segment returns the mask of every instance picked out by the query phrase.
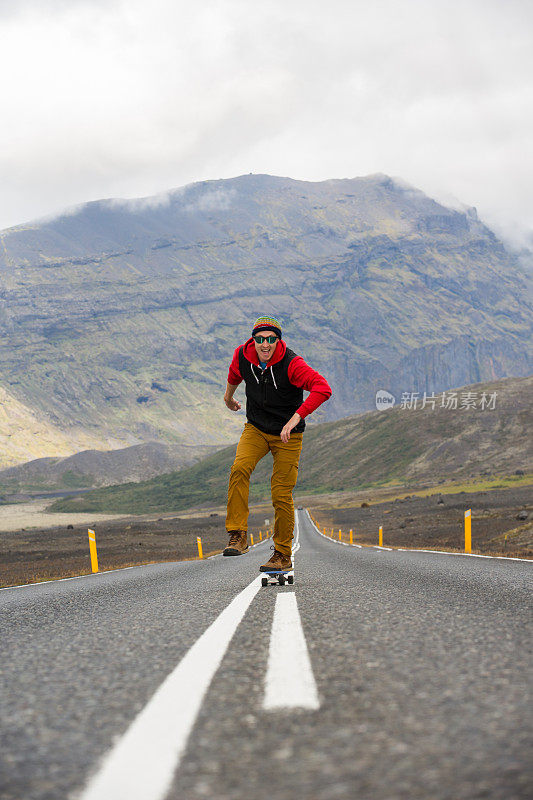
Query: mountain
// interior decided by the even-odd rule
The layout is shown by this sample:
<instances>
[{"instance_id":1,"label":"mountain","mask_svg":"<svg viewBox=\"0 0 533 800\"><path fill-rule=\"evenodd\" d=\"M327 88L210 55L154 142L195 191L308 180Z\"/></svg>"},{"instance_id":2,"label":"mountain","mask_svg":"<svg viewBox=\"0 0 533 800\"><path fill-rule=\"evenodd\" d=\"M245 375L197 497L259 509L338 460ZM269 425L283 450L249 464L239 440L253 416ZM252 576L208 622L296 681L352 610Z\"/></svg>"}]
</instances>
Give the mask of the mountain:
<instances>
[{"instance_id":1,"label":"mountain","mask_svg":"<svg viewBox=\"0 0 533 800\"><path fill-rule=\"evenodd\" d=\"M43 456L65 456L86 448L108 450L148 442L221 445L237 439L243 418L229 413L221 400L232 350L249 336L252 320L263 313L281 316L287 343L330 379L334 395L312 418L313 424L372 409L376 391L439 391L447 387L532 373L530 276L518 260L477 217L475 209L452 210L398 180L379 174L361 178L313 183L263 175L197 183L154 198L135 201L104 200L83 205L57 217L0 231L0 388L11 404L20 404L31 416L36 426L14 425L0 403L0 467Z\"/></svg>"},{"instance_id":2,"label":"mountain","mask_svg":"<svg viewBox=\"0 0 533 800\"><path fill-rule=\"evenodd\" d=\"M533 456L530 433L533 428L533 377L465 386L456 390L457 409L448 406L450 392L436 396L434 404L417 401L417 407L397 406L315 426L305 433L297 487L297 493L325 493L387 484L430 485L490 475L507 476L519 470L525 473L533 471ZM226 502L229 471L237 448L232 445L188 468L136 484L117 485L55 502L50 509L56 511L122 513L139 513L175 511L204 504L212 505ZM251 485L251 497L255 500L269 498L272 460L268 455L259 464L254 473Z\"/></svg>"},{"instance_id":3,"label":"mountain","mask_svg":"<svg viewBox=\"0 0 533 800\"><path fill-rule=\"evenodd\" d=\"M162 443L152 442L109 451L85 450L68 457L58 458L49 457L37 459L0 471L0 492L47 491L85 487L107 486L118 482L139 481L187 466L216 451L219 447L215 445L170 445Z\"/></svg>"},{"instance_id":4,"label":"mountain","mask_svg":"<svg viewBox=\"0 0 533 800\"><path fill-rule=\"evenodd\" d=\"M46 415L29 407L17 399L0 385L0 467L25 461L49 453L59 456L71 454L74 440L78 449L82 447L94 447L102 444L102 439L97 432L90 432L82 426L71 425L68 431L62 430L59 424L53 424ZM111 439L107 446L114 446Z\"/></svg>"}]
</instances>

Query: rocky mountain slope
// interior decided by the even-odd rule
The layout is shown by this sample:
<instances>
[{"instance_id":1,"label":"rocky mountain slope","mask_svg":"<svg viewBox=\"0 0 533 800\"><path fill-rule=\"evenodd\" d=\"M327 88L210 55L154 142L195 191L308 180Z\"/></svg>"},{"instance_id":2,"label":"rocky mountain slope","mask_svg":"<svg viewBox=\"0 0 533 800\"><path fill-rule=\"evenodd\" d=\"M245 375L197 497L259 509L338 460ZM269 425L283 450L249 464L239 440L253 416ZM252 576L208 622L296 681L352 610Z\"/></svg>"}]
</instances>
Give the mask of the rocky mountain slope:
<instances>
[{"instance_id":1,"label":"rocky mountain slope","mask_svg":"<svg viewBox=\"0 0 533 800\"><path fill-rule=\"evenodd\" d=\"M0 388L29 410L39 425L61 432L71 451L54 447L22 423L18 428L19 445L12 448L5 421L0 423L0 467L44 455L66 455L89 447L107 449L154 441L184 444L222 444L236 439L242 422L228 412L220 400L233 347L248 337L252 319L265 312L281 316L288 344L328 377L334 394L312 419L318 423L374 408L375 391L431 391L531 372L531 307L527 275L519 262L469 208L463 212L444 207L422 193L384 175L312 183L263 175L249 175L229 180L202 182L147 200L90 202L57 218L11 228L0 233Z\"/></svg>"},{"instance_id":2,"label":"rocky mountain slope","mask_svg":"<svg viewBox=\"0 0 533 800\"><path fill-rule=\"evenodd\" d=\"M0 471L0 494L10 494L14 492L58 491L65 489L105 486L119 482L140 481L190 465L220 448L215 445L185 445L151 442L109 451L85 450L68 457L60 458L49 457L37 459Z\"/></svg>"},{"instance_id":3,"label":"rocky mountain slope","mask_svg":"<svg viewBox=\"0 0 533 800\"><path fill-rule=\"evenodd\" d=\"M297 486L297 493L324 493L390 484L428 486L471 478L533 472L533 459L530 432L533 428L533 377L466 386L456 390L456 409L450 391L436 397L434 403L417 402L417 407L397 406L384 411L375 411L316 426L305 433ZM234 444L188 468L137 484L113 486L56 502L51 508L56 511L84 511L114 513L143 513L153 511L175 511L203 504L212 505L226 502L229 471L235 454ZM253 475L251 497L255 500L269 498L272 458L268 456L261 460Z\"/></svg>"},{"instance_id":4,"label":"rocky mountain slope","mask_svg":"<svg viewBox=\"0 0 533 800\"><path fill-rule=\"evenodd\" d=\"M0 466L19 463L51 452L56 456L67 455L72 452L74 441L79 448L101 445L101 436L87 430L82 426L71 426L69 431L62 430L60 426L51 422L45 414L30 408L0 386ZM118 446L118 442L114 444L113 439L108 439L107 446Z\"/></svg>"}]
</instances>

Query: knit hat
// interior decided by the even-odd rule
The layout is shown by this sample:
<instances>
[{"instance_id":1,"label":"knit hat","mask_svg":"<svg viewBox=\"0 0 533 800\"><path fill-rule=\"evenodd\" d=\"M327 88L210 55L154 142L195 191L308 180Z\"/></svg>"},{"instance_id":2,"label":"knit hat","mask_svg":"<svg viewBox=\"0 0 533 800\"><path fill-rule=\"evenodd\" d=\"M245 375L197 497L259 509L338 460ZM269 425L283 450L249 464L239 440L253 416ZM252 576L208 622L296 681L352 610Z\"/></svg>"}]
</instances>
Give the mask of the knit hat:
<instances>
[{"instance_id":1,"label":"knit hat","mask_svg":"<svg viewBox=\"0 0 533 800\"><path fill-rule=\"evenodd\" d=\"M261 331L272 330L281 340L282 336L281 323L276 318L268 316L262 316L257 319L253 326L252 335L253 336Z\"/></svg>"}]
</instances>

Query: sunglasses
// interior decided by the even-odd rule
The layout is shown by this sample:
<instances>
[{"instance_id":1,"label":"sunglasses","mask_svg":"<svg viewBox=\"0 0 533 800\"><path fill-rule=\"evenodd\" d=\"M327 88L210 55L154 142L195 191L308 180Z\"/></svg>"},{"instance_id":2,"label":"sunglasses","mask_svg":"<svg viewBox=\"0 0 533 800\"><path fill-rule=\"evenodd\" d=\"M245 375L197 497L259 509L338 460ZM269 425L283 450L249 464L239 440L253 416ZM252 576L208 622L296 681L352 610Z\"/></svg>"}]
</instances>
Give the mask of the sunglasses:
<instances>
[{"instance_id":1,"label":"sunglasses","mask_svg":"<svg viewBox=\"0 0 533 800\"><path fill-rule=\"evenodd\" d=\"M278 340L278 336L266 336L256 335L252 337L255 339L253 340L259 344L261 344L266 341L269 344L273 344Z\"/></svg>"}]
</instances>

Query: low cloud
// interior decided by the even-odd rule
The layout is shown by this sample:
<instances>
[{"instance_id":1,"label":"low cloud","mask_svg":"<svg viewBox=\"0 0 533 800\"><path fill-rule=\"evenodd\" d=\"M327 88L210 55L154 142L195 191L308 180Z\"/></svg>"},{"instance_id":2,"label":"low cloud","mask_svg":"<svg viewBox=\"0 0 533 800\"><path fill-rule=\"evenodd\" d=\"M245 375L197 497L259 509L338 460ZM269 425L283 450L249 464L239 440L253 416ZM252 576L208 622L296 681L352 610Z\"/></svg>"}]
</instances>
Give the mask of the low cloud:
<instances>
[{"instance_id":1,"label":"low cloud","mask_svg":"<svg viewBox=\"0 0 533 800\"><path fill-rule=\"evenodd\" d=\"M533 214L533 4L519 0L415 0L403 5L394 0L331 0L327 7L318 0L253 4L240 0L208 0L194 7L183 0L115 0L65 0L0 2L0 70L9 77L0 90L3 117L10 122L0 128L0 228L98 198L154 196L158 199L116 201L132 209L169 202L168 188L255 172L312 180L362 176L379 172L397 176L438 200L456 198L460 206L475 206L481 219L519 243L531 233ZM200 203L232 203L232 198L205 195Z\"/></svg>"},{"instance_id":2,"label":"low cloud","mask_svg":"<svg viewBox=\"0 0 533 800\"><path fill-rule=\"evenodd\" d=\"M156 209L167 206L171 203L173 199L183 196L187 187L183 188L161 192L151 196L140 198L114 198L103 201L106 206L112 209L124 210L130 213L141 213L148 209Z\"/></svg>"},{"instance_id":3,"label":"low cloud","mask_svg":"<svg viewBox=\"0 0 533 800\"><path fill-rule=\"evenodd\" d=\"M183 209L188 212L208 212L218 210L228 210L231 206L233 201L237 194L235 189L225 190L220 189L216 190L209 190L201 194L192 202L187 203Z\"/></svg>"}]
</instances>

